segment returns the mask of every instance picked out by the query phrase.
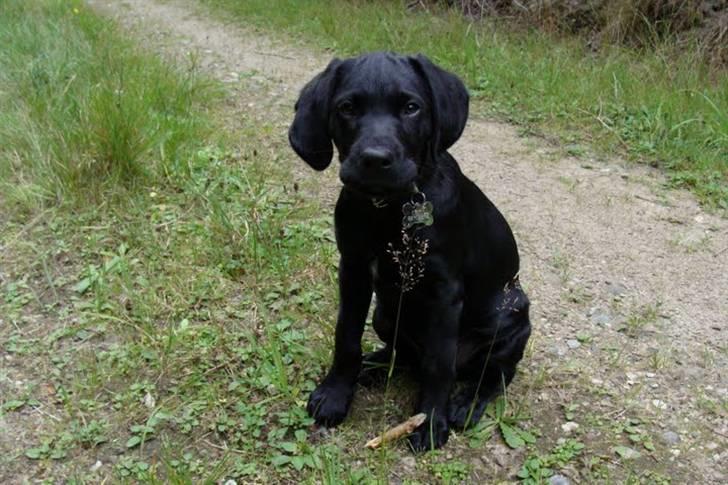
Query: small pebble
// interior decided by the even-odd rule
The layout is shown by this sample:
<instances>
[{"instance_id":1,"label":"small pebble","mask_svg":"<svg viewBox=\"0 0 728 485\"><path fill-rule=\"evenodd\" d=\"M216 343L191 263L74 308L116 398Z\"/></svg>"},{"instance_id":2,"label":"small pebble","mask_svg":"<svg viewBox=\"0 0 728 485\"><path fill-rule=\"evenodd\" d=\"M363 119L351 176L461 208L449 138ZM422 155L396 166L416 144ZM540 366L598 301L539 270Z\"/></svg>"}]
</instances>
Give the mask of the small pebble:
<instances>
[{"instance_id":1,"label":"small pebble","mask_svg":"<svg viewBox=\"0 0 728 485\"><path fill-rule=\"evenodd\" d=\"M681 441L679 434L673 431L664 431L661 436L663 441L667 444L671 445L675 445Z\"/></svg>"},{"instance_id":2,"label":"small pebble","mask_svg":"<svg viewBox=\"0 0 728 485\"><path fill-rule=\"evenodd\" d=\"M561 427L562 431L568 434L570 434L576 430L579 426L579 424L575 422L571 421L570 421L561 425Z\"/></svg>"},{"instance_id":3,"label":"small pebble","mask_svg":"<svg viewBox=\"0 0 728 485\"><path fill-rule=\"evenodd\" d=\"M581 345L579 341L575 339L570 339L568 340L567 341L567 346L571 349L576 349L580 347Z\"/></svg>"},{"instance_id":4,"label":"small pebble","mask_svg":"<svg viewBox=\"0 0 728 485\"><path fill-rule=\"evenodd\" d=\"M409 456L407 457L403 457L400 461L400 463L402 467L405 471L414 471L416 467L416 459L413 457Z\"/></svg>"},{"instance_id":5,"label":"small pebble","mask_svg":"<svg viewBox=\"0 0 728 485\"><path fill-rule=\"evenodd\" d=\"M570 482L568 478L563 475L556 474L558 475L554 475L549 478L549 485L570 485Z\"/></svg>"},{"instance_id":6,"label":"small pebble","mask_svg":"<svg viewBox=\"0 0 728 485\"><path fill-rule=\"evenodd\" d=\"M590 320L593 324L604 327L610 326L612 322L612 317L605 313L595 313L595 314L591 315Z\"/></svg>"},{"instance_id":7,"label":"small pebble","mask_svg":"<svg viewBox=\"0 0 728 485\"><path fill-rule=\"evenodd\" d=\"M607 291L616 299L626 294L627 293L627 289L625 285L618 283L613 283L609 282L607 287Z\"/></svg>"},{"instance_id":8,"label":"small pebble","mask_svg":"<svg viewBox=\"0 0 728 485\"><path fill-rule=\"evenodd\" d=\"M149 409L153 409L156 405L156 401L154 397L148 392L147 392L144 397L143 402L145 406Z\"/></svg>"},{"instance_id":9,"label":"small pebble","mask_svg":"<svg viewBox=\"0 0 728 485\"><path fill-rule=\"evenodd\" d=\"M556 355L560 357L566 355L566 350L559 345L555 345L551 347L550 352L551 353Z\"/></svg>"}]
</instances>

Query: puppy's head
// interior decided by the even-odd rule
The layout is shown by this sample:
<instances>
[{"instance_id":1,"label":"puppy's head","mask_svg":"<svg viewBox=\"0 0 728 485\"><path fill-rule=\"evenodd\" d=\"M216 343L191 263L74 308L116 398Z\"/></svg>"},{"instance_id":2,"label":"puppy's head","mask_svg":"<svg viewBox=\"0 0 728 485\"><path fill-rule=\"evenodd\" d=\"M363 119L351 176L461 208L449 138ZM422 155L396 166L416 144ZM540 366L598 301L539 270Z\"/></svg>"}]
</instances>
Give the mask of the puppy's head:
<instances>
[{"instance_id":1,"label":"puppy's head","mask_svg":"<svg viewBox=\"0 0 728 485\"><path fill-rule=\"evenodd\" d=\"M421 182L431 174L438 153L445 151L460 137L468 116L468 92L458 78L436 66L423 56L403 56L387 53L373 53L351 59L335 60L304 87L296 104L296 115L289 131L289 140L296 153L314 169L323 170L331 163L334 141L341 163L340 177L344 184L372 196L379 196L408 190L415 181Z\"/></svg>"}]
</instances>

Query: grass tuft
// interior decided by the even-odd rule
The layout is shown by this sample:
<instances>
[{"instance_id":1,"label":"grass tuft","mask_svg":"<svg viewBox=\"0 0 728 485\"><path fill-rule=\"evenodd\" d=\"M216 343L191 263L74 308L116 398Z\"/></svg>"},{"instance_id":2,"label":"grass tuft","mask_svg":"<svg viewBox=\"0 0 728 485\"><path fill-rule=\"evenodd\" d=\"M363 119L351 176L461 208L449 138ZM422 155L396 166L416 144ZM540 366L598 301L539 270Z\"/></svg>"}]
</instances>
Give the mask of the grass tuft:
<instances>
[{"instance_id":1,"label":"grass tuft","mask_svg":"<svg viewBox=\"0 0 728 485\"><path fill-rule=\"evenodd\" d=\"M129 41L122 38L110 22L88 14L81 1L44 0L40 2L4 1L0 25L0 84L4 87L0 93L0 187L10 202L21 202L31 207L66 200L87 201L95 199L106 189L132 186L141 181L147 181L164 173L165 166L175 161L201 130L203 118L198 116L209 90L193 70L182 71L143 53Z\"/></svg>"}]
</instances>

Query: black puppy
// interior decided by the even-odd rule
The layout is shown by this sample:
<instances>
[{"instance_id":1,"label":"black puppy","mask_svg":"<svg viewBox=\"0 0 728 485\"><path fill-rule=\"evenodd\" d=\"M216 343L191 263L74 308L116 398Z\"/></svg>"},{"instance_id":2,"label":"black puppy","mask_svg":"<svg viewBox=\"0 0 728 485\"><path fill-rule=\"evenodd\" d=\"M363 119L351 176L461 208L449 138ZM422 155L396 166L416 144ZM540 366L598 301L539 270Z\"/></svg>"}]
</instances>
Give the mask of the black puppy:
<instances>
[{"instance_id":1,"label":"black puppy","mask_svg":"<svg viewBox=\"0 0 728 485\"><path fill-rule=\"evenodd\" d=\"M519 259L515 240L505 219L472 181L465 177L447 150L460 136L467 120L469 96L461 80L420 56L413 57L375 52L352 59L334 60L302 89L288 137L297 154L316 170L323 170L332 162L334 142L341 160L340 177L344 184L335 209L336 240L341 256L339 270L340 301L333 364L327 376L310 396L307 410L321 425L336 426L347 414L362 367L386 368L394 350L397 364L410 366L421 387L416 411L428 414L428 420L409 437L415 451L441 446L447 441L450 425L460 429L479 420L488 401L501 392L512 380L530 334L529 301L518 283ZM373 290L377 296L372 326L387 346L363 358L360 343ZM401 263L394 262L393 251L403 251L403 233L421 254L421 272L413 268L402 292ZM463 383L455 391L456 380Z\"/></svg>"}]
</instances>

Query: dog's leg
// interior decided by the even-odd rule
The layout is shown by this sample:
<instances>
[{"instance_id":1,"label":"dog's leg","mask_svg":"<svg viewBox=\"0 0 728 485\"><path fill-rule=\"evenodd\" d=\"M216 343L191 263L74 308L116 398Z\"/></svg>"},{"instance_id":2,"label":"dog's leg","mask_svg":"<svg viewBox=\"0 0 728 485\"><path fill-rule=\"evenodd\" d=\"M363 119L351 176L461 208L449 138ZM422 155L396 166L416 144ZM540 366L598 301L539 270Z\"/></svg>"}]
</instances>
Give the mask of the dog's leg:
<instances>
[{"instance_id":1,"label":"dog's leg","mask_svg":"<svg viewBox=\"0 0 728 485\"><path fill-rule=\"evenodd\" d=\"M326 377L312 393L308 401L307 411L315 419L317 424L328 426L336 426L345 418L351 403L358 374L360 370L362 357L361 342L366 316L372 296L372 286L371 275L366 261L348 260L341 258L339 272L339 288L340 296L339 313L336 328L334 356L332 366Z\"/></svg>"},{"instance_id":2,"label":"dog's leg","mask_svg":"<svg viewBox=\"0 0 728 485\"><path fill-rule=\"evenodd\" d=\"M490 362L485 363L485 359L481 359L481 375L468 381L465 386L451 397L448 413L448 421L453 428L460 430L473 426L479 422L488 403L496 397L505 393L505 389L509 385L516 373L516 365L518 361L517 353L511 353L507 355L491 355ZM485 355L488 350L484 350Z\"/></svg>"},{"instance_id":3,"label":"dog's leg","mask_svg":"<svg viewBox=\"0 0 728 485\"><path fill-rule=\"evenodd\" d=\"M448 414L449 423L453 428L464 429L478 423L488 403L498 395L503 394L515 375L517 364L521 359L530 334L530 325L528 313L528 298L520 291L520 304L504 306L499 298L500 311L488 322L488 328L497 328L499 333L490 335L490 340L484 341L480 348L469 361L458 367L458 378L466 381L465 386L451 397ZM470 345L477 336L469 334L468 339Z\"/></svg>"},{"instance_id":4,"label":"dog's leg","mask_svg":"<svg viewBox=\"0 0 728 485\"><path fill-rule=\"evenodd\" d=\"M449 426L447 416L448 400L455 381L458 329L463 305L460 292L453 284L439 291L436 306L424 314L429 315L424 327L426 334L419 376L421 388L417 412L427 414L427 420L410 435L409 442L414 451L423 451L441 447L447 442L449 435Z\"/></svg>"}]
</instances>

